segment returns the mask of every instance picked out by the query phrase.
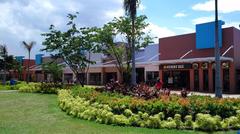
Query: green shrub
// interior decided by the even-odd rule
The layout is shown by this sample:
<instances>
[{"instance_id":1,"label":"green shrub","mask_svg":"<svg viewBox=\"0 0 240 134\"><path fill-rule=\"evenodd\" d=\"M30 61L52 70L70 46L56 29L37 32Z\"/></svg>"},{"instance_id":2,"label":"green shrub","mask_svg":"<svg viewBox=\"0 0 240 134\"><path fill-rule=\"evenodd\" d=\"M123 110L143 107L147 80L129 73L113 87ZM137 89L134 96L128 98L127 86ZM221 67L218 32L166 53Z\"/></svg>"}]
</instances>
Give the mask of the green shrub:
<instances>
[{"instance_id":1,"label":"green shrub","mask_svg":"<svg viewBox=\"0 0 240 134\"><path fill-rule=\"evenodd\" d=\"M191 115L186 115L188 116L185 116L184 120L185 118L185 124L184 125L186 129L192 129L193 128L193 124L192 117Z\"/></svg>"},{"instance_id":2,"label":"green shrub","mask_svg":"<svg viewBox=\"0 0 240 134\"><path fill-rule=\"evenodd\" d=\"M162 126L163 128L172 129L176 128L177 126L176 122L174 121L172 117L168 117L166 121L162 121Z\"/></svg>"},{"instance_id":3,"label":"green shrub","mask_svg":"<svg viewBox=\"0 0 240 134\"><path fill-rule=\"evenodd\" d=\"M179 128L183 128L183 123L181 117L181 115L179 114L175 114L174 118L175 124L176 122L176 127Z\"/></svg>"},{"instance_id":4,"label":"green shrub","mask_svg":"<svg viewBox=\"0 0 240 134\"><path fill-rule=\"evenodd\" d=\"M129 117L133 115L132 111L129 109L125 109L124 111L124 115L127 117Z\"/></svg>"},{"instance_id":5,"label":"green shrub","mask_svg":"<svg viewBox=\"0 0 240 134\"><path fill-rule=\"evenodd\" d=\"M158 115L153 115L155 116L150 116L149 119L148 118L146 125L147 123L147 127L152 128L161 128L161 121Z\"/></svg>"},{"instance_id":6,"label":"green shrub","mask_svg":"<svg viewBox=\"0 0 240 134\"><path fill-rule=\"evenodd\" d=\"M135 114L134 114L130 117L129 118L129 123L133 126L140 126L140 123L141 119L139 115Z\"/></svg>"},{"instance_id":7,"label":"green shrub","mask_svg":"<svg viewBox=\"0 0 240 134\"><path fill-rule=\"evenodd\" d=\"M222 127L225 129L239 129L240 127L240 121L238 117L232 116L228 118L226 118L223 122L222 124L221 122Z\"/></svg>"},{"instance_id":8,"label":"green shrub","mask_svg":"<svg viewBox=\"0 0 240 134\"><path fill-rule=\"evenodd\" d=\"M221 118L218 116L212 116L209 114L204 114L201 113L197 114L195 125L194 128L195 126L195 130L196 129L207 131L212 131L220 129L221 128L220 124L221 126Z\"/></svg>"},{"instance_id":9,"label":"green shrub","mask_svg":"<svg viewBox=\"0 0 240 134\"><path fill-rule=\"evenodd\" d=\"M191 96L185 99L175 95L172 95L168 97L164 97L157 99L146 100L133 97L129 96L125 96L117 93L101 92L96 91L93 87L83 87L75 86L72 90L73 96L79 96L85 98L91 102L96 102L107 105L111 107L114 114L124 114L125 109L129 109L133 113L137 114L140 110L144 113L148 113L150 115L154 115L160 113L158 112L163 112L166 117L174 117L176 113L184 117L188 115L192 115L192 117L195 121L196 114L201 113L213 115L218 115L223 118L227 118L231 116L236 116L236 107L240 107L240 99L217 99L205 96Z\"/></svg>"},{"instance_id":10,"label":"green shrub","mask_svg":"<svg viewBox=\"0 0 240 134\"><path fill-rule=\"evenodd\" d=\"M155 99L146 101L141 99L132 98L128 96L126 97L116 94L101 93L97 92L93 88L85 87L84 86L83 91L60 90L58 93L59 104L60 108L68 114L72 116L87 120L90 120L105 124L110 124L124 126L132 126L153 128L182 129L193 129L207 131L223 130L232 129L240 129L240 111L236 111L237 107L235 107L235 115L227 118L221 118L220 116L203 113L199 113L198 112L194 120L194 115L189 115L183 116L181 111L184 107L190 109L189 105L188 100L179 100L177 96L175 96L164 101ZM196 112L200 109L208 109L203 101L202 97L197 98L199 99L194 98L197 103L201 104L199 109L194 112ZM232 103L232 106L236 106L235 101L237 102L238 100L228 100L221 99L219 103L218 100L213 100L220 104L226 103L221 101L227 101ZM161 108L160 112L156 113L158 107ZM168 116L174 113L176 114L172 117ZM170 105L168 101L173 101ZM182 108L179 110L177 110L178 107ZM207 96L207 102L209 99ZM168 108L169 104L171 107ZM105 100L108 98L108 101ZM154 109L153 111L150 109Z\"/></svg>"},{"instance_id":11,"label":"green shrub","mask_svg":"<svg viewBox=\"0 0 240 134\"><path fill-rule=\"evenodd\" d=\"M39 89L40 84L38 83L30 83L28 84L21 84L19 87L19 91L22 92L35 93L40 91L40 87Z\"/></svg>"}]
</instances>

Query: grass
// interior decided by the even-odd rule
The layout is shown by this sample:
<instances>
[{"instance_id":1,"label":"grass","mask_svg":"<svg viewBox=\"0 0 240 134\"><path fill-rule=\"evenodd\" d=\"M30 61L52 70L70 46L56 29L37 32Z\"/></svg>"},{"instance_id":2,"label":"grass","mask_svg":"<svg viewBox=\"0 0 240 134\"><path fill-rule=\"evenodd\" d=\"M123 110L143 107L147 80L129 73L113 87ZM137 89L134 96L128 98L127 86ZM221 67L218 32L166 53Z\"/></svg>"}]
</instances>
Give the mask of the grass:
<instances>
[{"instance_id":1,"label":"grass","mask_svg":"<svg viewBox=\"0 0 240 134\"><path fill-rule=\"evenodd\" d=\"M156 129L139 128L129 127L123 127L107 125L100 124L93 122L77 119L67 115L58 108L57 103L57 95L51 95L33 94L13 92L9 93L4 93L0 91L0 134L62 134L161 134L192 134L190 133L198 134L202 134L203 132L190 131L184 130L178 130ZM229 132L218 132L218 134L222 134L226 133L231 134L236 134L236 131Z\"/></svg>"}]
</instances>

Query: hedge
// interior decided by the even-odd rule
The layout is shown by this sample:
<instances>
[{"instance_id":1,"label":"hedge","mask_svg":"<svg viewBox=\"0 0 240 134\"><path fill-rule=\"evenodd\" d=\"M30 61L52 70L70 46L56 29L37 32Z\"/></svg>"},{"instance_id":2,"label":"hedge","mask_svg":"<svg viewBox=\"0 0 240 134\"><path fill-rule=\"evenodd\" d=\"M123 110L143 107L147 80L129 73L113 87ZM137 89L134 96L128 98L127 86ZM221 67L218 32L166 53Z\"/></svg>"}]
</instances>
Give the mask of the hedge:
<instances>
[{"instance_id":1,"label":"hedge","mask_svg":"<svg viewBox=\"0 0 240 134\"><path fill-rule=\"evenodd\" d=\"M60 108L68 114L82 119L95 121L99 123L116 125L123 126L134 126L139 127L156 128L179 129L190 129L208 131L222 130L235 129L240 129L240 110L235 111L236 115L228 117L223 119L218 115L213 116L213 115L201 113L197 113L194 121L192 115L183 116L180 114L176 114L172 117L168 117L162 112L152 114L139 110L136 114L132 110L125 106L121 107L124 109L122 113L119 114L115 113L113 108L109 104L104 104L81 97L78 95L74 96L72 92L68 90L61 90L58 92L58 96L59 104Z\"/></svg>"},{"instance_id":2,"label":"hedge","mask_svg":"<svg viewBox=\"0 0 240 134\"><path fill-rule=\"evenodd\" d=\"M24 84L19 87L19 91L22 92L33 93L37 93L52 94L57 94L57 91L63 88L64 86L60 83L61 84L51 83L30 83L28 84Z\"/></svg>"},{"instance_id":3,"label":"hedge","mask_svg":"<svg viewBox=\"0 0 240 134\"><path fill-rule=\"evenodd\" d=\"M166 117L170 117L174 118L175 114L179 114L183 116L190 115L195 119L197 114L200 113L209 114L213 116L218 115L222 118L227 118L236 115L236 111L240 106L240 99L229 98L223 99L219 99L213 98L206 96L191 96L187 98L182 98L176 95L166 96L161 96L161 98L156 99L146 100L129 96L125 96L120 94L115 93L101 92L96 91L94 88L88 87L74 87L72 90L72 95L76 97L77 96L84 98L92 102L96 102L109 105L113 109L113 113L119 114L123 113L126 108L131 110L135 115L139 111L152 115L157 114L162 111Z\"/></svg>"}]
</instances>

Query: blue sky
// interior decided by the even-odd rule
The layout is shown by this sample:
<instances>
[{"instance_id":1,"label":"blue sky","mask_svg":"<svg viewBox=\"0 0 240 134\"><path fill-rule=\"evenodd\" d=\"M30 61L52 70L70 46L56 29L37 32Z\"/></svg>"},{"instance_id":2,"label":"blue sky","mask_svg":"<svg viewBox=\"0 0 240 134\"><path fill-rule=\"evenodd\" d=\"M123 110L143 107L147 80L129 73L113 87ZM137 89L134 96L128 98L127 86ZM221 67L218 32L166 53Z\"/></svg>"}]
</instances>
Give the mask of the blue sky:
<instances>
[{"instance_id":1,"label":"blue sky","mask_svg":"<svg viewBox=\"0 0 240 134\"><path fill-rule=\"evenodd\" d=\"M148 16L149 22L151 22L159 26L160 27L166 27L171 31L172 31L176 34L182 34L192 32L196 31L195 30L195 24L203 23L206 22L210 21L214 21L214 5L213 0L196 0L198 1L192 0L142 0L142 10L140 10L139 14L145 14ZM237 29L240 22L240 0L219 0L219 18L226 22L226 25L223 27L235 26Z\"/></svg>"},{"instance_id":2,"label":"blue sky","mask_svg":"<svg viewBox=\"0 0 240 134\"><path fill-rule=\"evenodd\" d=\"M79 26L101 26L105 23L111 21L114 17L118 17L124 14L122 7L122 0L0 0L0 43L7 45L10 54L26 56L26 52L21 45L21 41L36 41L37 44L33 50L33 55L37 54L42 47L41 43L44 40L40 33L47 32L50 24L54 24L59 29L65 30L66 22L66 15L69 13L80 12L78 22ZM146 30L151 32L152 36L160 38L170 36L188 33L195 32L195 24L207 22L214 20L214 0L141 0L141 4L138 11L138 14L145 14L148 18L149 26ZM219 0L219 18L226 22L224 27L235 26L237 29L240 22L240 0Z\"/></svg>"}]
</instances>

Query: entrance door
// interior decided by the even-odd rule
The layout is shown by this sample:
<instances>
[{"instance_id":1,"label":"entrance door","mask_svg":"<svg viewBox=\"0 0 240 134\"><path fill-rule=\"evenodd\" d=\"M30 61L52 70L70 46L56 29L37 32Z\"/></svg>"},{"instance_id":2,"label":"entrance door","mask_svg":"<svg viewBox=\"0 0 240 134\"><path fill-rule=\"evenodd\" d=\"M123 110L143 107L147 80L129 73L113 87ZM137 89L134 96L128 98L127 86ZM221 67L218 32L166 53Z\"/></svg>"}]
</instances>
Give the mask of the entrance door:
<instances>
[{"instance_id":1,"label":"entrance door","mask_svg":"<svg viewBox=\"0 0 240 134\"><path fill-rule=\"evenodd\" d=\"M163 73L163 77L164 87L176 89L186 88L189 89L190 87L190 75L189 71L164 71Z\"/></svg>"}]
</instances>

